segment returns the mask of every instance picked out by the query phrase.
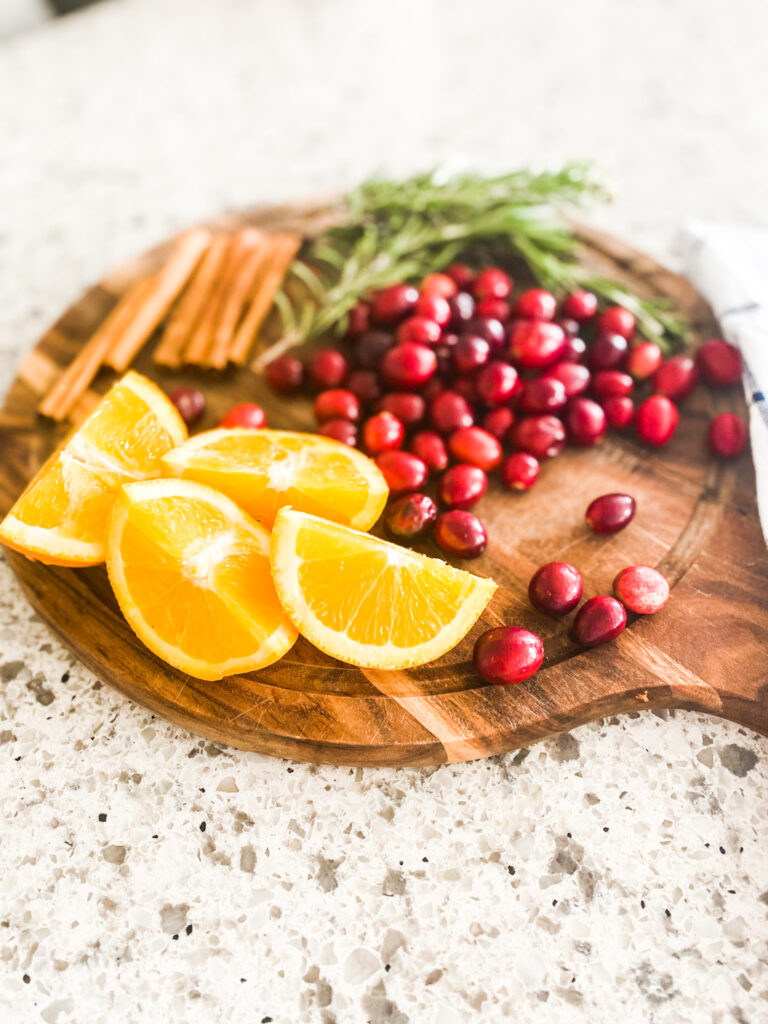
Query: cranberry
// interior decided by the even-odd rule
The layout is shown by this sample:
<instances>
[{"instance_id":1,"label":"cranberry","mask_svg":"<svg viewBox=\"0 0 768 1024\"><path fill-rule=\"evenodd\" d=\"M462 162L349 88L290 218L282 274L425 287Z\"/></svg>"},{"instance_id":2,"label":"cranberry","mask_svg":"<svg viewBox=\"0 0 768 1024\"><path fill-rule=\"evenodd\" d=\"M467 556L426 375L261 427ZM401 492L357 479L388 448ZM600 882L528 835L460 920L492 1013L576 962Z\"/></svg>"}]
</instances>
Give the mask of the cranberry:
<instances>
[{"instance_id":1,"label":"cranberry","mask_svg":"<svg viewBox=\"0 0 768 1024\"><path fill-rule=\"evenodd\" d=\"M362 404L371 404L382 395L382 391L377 375L373 370L357 369L350 373L346 381L346 389L356 396Z\"/></svg>"},{"instance_id":2,"label":"cranberry","mask_svg":"<svg viewBox=\"0 0 768 1024\"><path fill-rule=\"evenodd\" d=\"M398 450L389 450L383 452L376 457L376 464L384 476L391 493L395 495L417 490L423 486L428 476L428 467L424 461L412 453Z\"/></svg>"},{"instance_id":3,"label":"cranberry","mask_svg":"<svg viewBox=\"0 0 768 1024\"><path fill-rule=\"evenodd\" d=\"M574 444L580 446L591 446L602 440L607 428L607 421L605 413L601 406L592 400L582 397L577 397L570 401L565 413L564 419L570 441Z\"/></svg>"},{"instance_id":4,"label":"cranberry","mask_svg":"<svg viewBox=\"0 0 768 1024\"><path fill-rule=\"evenodd\" d=\"M502 299L486 298L477 304L476 311L478 317L495 319L500 322L505 322L511 317L511 308L508 302Z\"/></svg>"},{"instance_id":5,"label":"cranberry","mask_svg":"<svg viewBox=\"0 0 768 1024\"><path fill-rule=\"evenodd\" d=\"M593 318L598 310L598 299L594 293L584 290L577 290L567 295L562 304L562 311L565 316L571 317L581 324Z\"/></svg>"},{"instance_id":6,"label":"cranberry","mask_svg":"<svg viewBox=\"0 0 768 1024\"><path fill-rule=\"evenodd\" d=\"M460 337L457 343L452 349L451 354L454 367L461 374L467 374L471 373L488 362L491 352L491 345L486 339L475 335L465 334Z\"/></svg>"},{"instance_id":7,"label":"cranberry","mask_svg":"<svg viewBox=\"0 0 768 1024\"><path fill-rule=\"evenodd\" d=\"M335 349L327 348L316 350L309 358L306 365L307 372L313 384L322 389L336 388L342 384L347 374L348 367L347 361L341 352Z\"/></svg>"},{"instance_id":8,"label":"cranberry","mask_svg":"<svg viewBox=\"0 0 768 1024\"><path fill-rule=\"evenodd\" d=\"M613 584L614 594L628 610L637 614L654 614L665 606L669 598L670 590L667 580L654 568L638 565L625 568L615 578Z\"/></svg>"},{"instance_id":9,"label":"cranberry","mask_svg":"<svg viewBox=\"0 0 768 1024\"><path fill-rule=\"evenodd\" d=\"M257 429L267 427L266 413L259 405L252 403L244 403L235 406L229 410L221 420L219 426L223 428L249 428Z\"/></svg>"},{"instance_id":10,"label":"cranberry","mask_svg":"<svg viewBox=\"0 0 768 1024\"><path fill-rule=\"evenodd\" d=\"M500 407L489 410L484 416L481 424L483 428L500 440L504 440L513 424L515 419L514 413L507 407Z\"/></svg>"},{"instance_id":11,"label":"cranberry","mask_svg":"<svg viewBox=\"0 0 768 1024\"><path fill-rule=\"evenodd\" d=\"M417 302L415 309L416 316L437 324L442 327L448 324L452 316L451 308L449 303L445 297L434 295L425 295L421 294Z\"/></svg>"},{"instance_id":12,"label":"cranberry","mask_svg":"<svg viewBox=\"0 0 768 1024\"><path fill-rule=\"evenodd\" d=\"M371 310L370 305L366 302L360 301L349 311L345 336L350 339L357 338L370 328L371 316Z\"/></svg>"},{"instance_id":13,"label":"cranberry","mask_svg":"<svg viewBox=\"0 0 768 1024\"><path fill-rule=\"evenodd\" d=\"M609 427L619 430L626 429L631 423L635 414L635 408L633 400L627 396L610 396L601 401L606 417L607 422Z\"/></svg>"},{"instance_id":14,"label":"cranberry","mask_svg":"<svg viewBox=\"0 0 768 1024\"><path fill-rule=\"evenodd\" d=\"M566 346L566 335L560 326L547 321L537 320L519 320L512 329L510 339L510 351L512 356L521 367L533 369L550 366L560 359Z\"/></svg>"},{"instance_id":15,"label":"cranberry","mask_svg":"<svg viewBox=\"0 0 768 1024\"><path fill-rule=\"evenodd\" d=\"M454 378L451 385L452 389L467 400L472 406L476 397L474 384L474 380L472 376L460 376Z\"/></svg>"},{"instance_id":16,"label":"cranberry","mask_svg":"<svg viewBox=\"0 0 768 1024\"><path fill-rule=\"evenodd\" d=\"M443 441L439 434L431 431L422 431L415 434L410 441L409 449L426 463L430 469L440 471L446 468L448 464L448 455Z\"/></svg>"},{"instance_id":17,"label":"cranberry","mask_svg":"<svg viewBox=\"0 0 768 1024\"><path fill-rule=\"evenodd\" d=\"M407 540L415 540L428 532L437 520L438 512L436 504L429 496L419 493L413 493L401 497L392 504L387 511L384 518L384 524L389 533L400 539Z\"/></svg>"},{"instance_id":18,"label":"cranberry","mask_svg":"<svg viewBox=\"0 0 768 1024\"><path fill-rule=\"evenodd\" d=\"M500 464L502 457L502 449L498 439L492 434L480 427L474 426L468 426L460 429L451 434L448 443L449 452L457 461L471 464L479 467L487 472L495 468Z\"/></svg>"},{"instance_id":19,"label":"cranberry","mask_svg":"<svg viewBox=\"0 0 768 1024\"><path fill-rule=\"evenodd\" d=\"M356 345L355 352L357 363L362 367L368 369L377 369L385 353L392 348L395 342L392 335L382 331L368 331L361 336Z\"/></svg>"},{"instance_id":20,"label":"cranberry","mask_svg":"<svg viewBox=\"0 0 768 1024\"><path fill-rule=\"evenodd\" d=\"M571 565L564 562L551 562L539 568L530 580L528 591L530 601L537 609L555 617L561 617L569 613L580 601L583 591L583 583L580 573Z\"/></svg>"},{"instance_id":21,"label":"cranberry","mask_svg":"<svg viewBox=\"0 0 768 1024\"><path fill-rule=\"evenodd\" d=\"M556 299L549 291L539 288L532 288L520 294L515 304L514 315L524 319L549 321L554 318L557 307Z\"/></svg>"},{"instance_id":22,"label":"cranberry","mask_svg":"<svg viewBox=\"0 0 768 1024\"><path fill-rule=\"evenodd\" d=\"M626 357L628 349L628 341L620 334L602 334L597 336L588 353L588 362L591 369L595 371L620 368Z\"/></svg>"},{"instance_id":23,"label":"cranberry","mask_svg":"<svg viewBox=\"0 0 768 1024\"><path fill-rule=\"evenodd\" d=\"M360 416L360 404L356 394L344 389L331 389L320 393L315 399L314 408L315 416L319 423L334 419L344 419L356 422Z\"/></svg>"},{"instance_id":24,"label":"cranberry","mask_svg":"<svg viewBox=\"0 0 768 1024\"><path fill-rule=\"evenodd\" d=\"M441 502L449 508L467 509L473 506L485 493L487 489L487 478L485 472L477 466L468 464L458 464L446 470L440 480L438 488L438 495Z\"/></svg>"},{"instance_id":25,"label":"cranberry","mask_svg":"<svg viewBox=\"0 0 768 1024\"><path fill-rule=\"evenodd\" d=\"M561 357L561 361L576 363L580 363L584 361L586 354L586 343L580 336L566 336L566 344ZM562 322L558 324L562 327Z\"/></svg>"},{"instance_id":26,"label":"cranberry","mask_svg":"<svg viewBox=\"0 0 768 1024\"><path fill-rule=\"evenodd\" d=\"M318 428L318 433L322 435L336 440L353 447L357 446L358 433L356 424L344 419L333 419L325 422Z\"/></svg>"},{"instance_id":27,"label":"cranberry","mask_svg":"<svg viewBox=\"0 0 768 1024\"><path fill-rule=\"evenodd\" d=\"M482 634L475 643L473 661L476 670L484 681L496 685L508 685L522 682L534 675L541 666L544 656L544 648L541 639L533 633L521 627L498 627Z\"/></svg>"},{"instance_id":28,"label":"cranberry","mask_svg":"<svg viewBox=\"0 0 768 1024\"><path fill-rule=\"evenodd\" d=\"M304 376L304 368L302 362L294 356L286 354L276 358L269 363L265 370L265 379L273 391L282 394L293 394L298 392L301 388Z\"/></svg>"},{"instance_id":29,"label":"cranberry","mask_svg":"<svg viewBox=\"0 0 768 1024\"><path fill-rule=\"evenodd\" d=\"M644 442L653 446L663 446L671 439L677 427L679 416L677 408L666 396L654 395L645 400L638 409L635 420L635 428L639 439Z\"/></svg>"},{"instance_id":30,"label":"cranberry","mask_svg":"<svg viewBox=\"0 0 768 1024\"><path fill-rule=\"evenodd\" d=\"M526 452L515 452L506 458L501 467L501 475L503 482L508 488L521 491L530 489L538 478L540 467L539 460L534 456Z\"/></svg>"},{"instance_id":31,"label":"cranberry","mask_svg":"<svg viewBox=\"0 0 768 1024\"><path fill-rule=\"evenodd\" d=\"M631 338L635 330L635 316L628 310L619 306L614 306L606 309L598 318L596 326L598 334L620 334L626 339Z\"/></svg>"},{"instance_id":32,"label":"cranberry","mask_svg":"<svg viewBox=\"0 0 768 1024\"><path fill-rule=\"evenodd\" d=\"M448 434L463 427L471 426L474 422L474 417L471 406L465 397L455 391L449 390L440 393L433 398L429 406L429 418L432 425L439 433Z\"/></svg>"},{"instance_id":33,"label":"cranberry","mask_svg":"<svg viewBox=\"0 0 768 1024\"><path fill-rule=\"evenodd\" d=\"M633 378L627 374L617 370L601 370L595 374L592 384L594 392L600 399L617 396L626 396L632 393L634 386Z\"/></svg>"},{"instance_id":34,"label":"cranberry","mask_svg":"<svg viewBox=\"0 0 768 1024\"><path fill-rule=\"evenodd\" d=\"M385 354L381 364L382 378L387 385L402 389L418 388L427 382L435 373L437 366L437 359L435 353L429 346L414 342L406 342L396 346Z\"/></svg>"},{"instance_id":35,"label":"cranberry","mask_svg":"<svg viewBox=\"0 0 768 1024\"><path fill-rule=\"evenodd\" d=\"M371 302L372 317L376 322L384 324L393 324L412 311L419 297L419 293L415 287L403 284L396 284L379 291L373 298Z\"/></svg>"},{"instance_id":36,"label":"cranberry","mask_svg":"<svg viewBox=\"0 0 768 1024\"><path fill-rule=\"evenodd\" d=\"M467 322L464 333L478 336L485 339L490 345L493 353L501 353L506 346L506 331L502 322L495 317L477 316Z\"/></svg>"},{"instance_id":37,"label":"cranberry","mask_svg":"<svg viewBox=\"0 0 768 1024\"><path fill-rule=\"evenodd\" d=\"M736 457L742 453L747 443L747 427L742 418L733 413L725 412L714 417L710 423L708 431L708 441L711 451L716 455L727 458Z\"/></svg>"},{"instance_id":38,"label":"cranberry","mask_svg":"<svg viewBox=\"0 0 768 1024\"><path fill-rule=\"evenodd\" d=\"M580 329L580 325L578 321L566 316L560 316L555 321L563 330L568 338L577 337Z\"/></svg>"},{"instance_id":39,"label":"cranberry","mask_svg":"<svg viewBox=\"0 0 768 1024\"><path fill-rule=\"evenodd\" d=\"M481 521L473 514L465 510L453 509L438 516L434 531L435 540L446 554L459 558L476 558L483 553L487 544L487 534Z\"/></svg>"},{"instance_id":40,"label":"cranberry","mask_svg":"<svg viewBox=\"0 0 768 1024\"><path fill-rule=\"evenodd\" d=\"M403 443L405 432L404 427L400 420L388 411L382 411L368 418L363 424L363 445L366 452L370 455L374 456L388 450L399 449Z\"/></svg>"},{"instance_id":41,"label":"cranberry","mask_svg":"<svg viewBox=\"0 0 768 1024\"><path fill-rule=\"evenodd\" d=\"M475 314L475 302L472 296L468 292L460 291L448 299L452 313L450 324L459 329L470 320Z\"/></svg>"},{"instance_id":42,"label":"cranberry","mask_svg":"<svg viewBox=\"0 0 768 1024\"><path fill-rule=\"evenodd\" d=\"M653 376L661 364L663 357L662 349L654 342L646 341L634 346L630 349L626 359L626 370L637 380L643 381Z\"/></svg>"},{"instance_id":43,"label":"cranberry","mask_svg":"<svg viewBox=\"0 0 768 1024\"><path fill-rule=\"evenodd\" d=\"M479 301L490 298L504 300L511 294L513 283L508 274L498 268L492 267L480 270L475 277L472 287L474 298Z\"/></svg>"},{"instance_id":44,"label":"cranberry","mask_svg":"<svg viewBox=\"0 0 768 1024\"><path fill-rule=\"evenodd\" d=\"M440 297L447 299L456 293L458 289L457 282L452 279L448 274L440 273L431 273L426 276L421 283L420 290L421 296Z\"/></svg>"},{"instance_id":45,"label":"cranberry","mask_svg":"<svg viewBox=\"0 0 768 1024\"><path fill-rule=\"evenodd\" d=\"M522 389L519 400L519 406L524 412L540 414L554 412L564 407L567 401L567 396L565 386L562 382L554 377L541 376L525 382Z\"/></svg>"},{"instance_id":46,"label":"cranberry","mask_svg":"<svg viewBox=\"0 0 768 1024\"><path fill-rule=\"evenodd\" d=\"M594 647L616 638L625 629L627 618L626 611L623 605L613 597L606 595L601 595L589 599L577 612L573 625L573 635L577 642L586 647Z\"/></svg>"},{"instance_id":47,"label":"cranberry","mask_svg":"<svg viewBox=\"0 0 768 1024\"><path fill-rule=\"evenodd\" d=\"M445 274L453 280L459 289L466 290L471 287L476 273L467 265L459 262L454 262L445 268Z\"/></svg>"},{"instance_id":48,"label":"cranberry","mask_svg":"<svg viewBox=\"0 0 768 1024\"><path fill-rule=\"evenodd\" d=\"M426 404L423 397L419 394L407 392L390 392L382 397L377 405L377 411L387 410L398 418L406 428L412 427L423 421L425 414Z\"/></svg>"},{"instance_id":49,"label":"cranberry","mask_svg":"<svg viewBox=\"0 0 768 1024\"><path fill-rule=\"evenodd\" d=\"M514 425L510 433L511 442L517 449L525 451L540 459L555 457L561 452L565 444L566 436L565 428L559 419L551 415L525 417Z\"/></svg>"},{"instance_id":50,"label":"cranberry","mask_svg":"<svg viewBox=\"0 0 768 1024\"><path fill-rule=\"evenodd\" d=\"M176 408L185 424L189 427L198 421L205 411L206 403L204 395L198 389L185 387L175 390L169 397L171 402Z\"/></svg>"},{"instance_id":51,"label":"cranberry","mask_svg":"<svg viewBox=\"0 0 768 1024\"><path fill-rule=\"evenodd\" d=\"M436 374L419 390L427 405L436 397L443 392L446 386L444 381L440 377ZM439 371L439 362L438 369Z\"/></svg>"},{"instance_id":52,"label":"cranberry","mask_svg":"<svg viewBox=\"0 0 768 1024\"><path fill-rule=\"evenodd\" d=\"M396 332L396 339L399 344L413 342L433 346L439 342L442 333L440 325L435 321L419 315L409 317L400 324Z\"/></svg>"},{"instance_id":53,"label":"cranberry","mask_svg":"<svg viewBox=\"0 0 768 1024\"><path fill-rule=\"evenodd\" d=\"M475 391L479 399L488 406L501 406L508 402L520 387L519 375L513 366L500 360L492 360L480 369L475 379Z\"/></svg>"},{"instance_id":54,"label":"cranberry","mask_svg":"<svg viewBox=\"0 0 768 1024\"><path fill-rule=\"evenodd\" d=\"M698 380L698 372L695 362L691 357L683 355L676 355L662 362L653 379L653 388L656 393L665 395L675 401L681 401L688 397L693 390Z\"/></svg>"},{"instance_id":55,"label":"cranberry","mask_svg":"<svg viewBox=\"0 0 768 1024\"><path fill-rule=\"evenodd\" d=\"M740 351L735 346L722 339L710 339L702 344L697 354L697 363L702 376L707 383L717 386L728 386L738 383L741 377L742 367L742 361Z\"/></svg>"},{"instance_id":56,"label":"cranberry","mask_svg":"<svg viewBox=\"0 0 768 1024\"><path fill-rule=\"evenodd\" d=\"M634 517L636 508L635 500L629 495L618 493L608 493L593 500L588 507L586 513L586 520L591 529L597 534L603 535L614 534L625 528Z\"/></svg>"},{"instance_id":57,"label":"cranberry","mask_svg":"<svg viewBox=\"0 0 768 1024\"><path fill-rule=\"evenodd\" d=\"M585 393L591 384L591 373L585 366L571 362L560 362L546 371L543 377L559 380L563 383L568 399Z\"/></svg>"}]
</instances>

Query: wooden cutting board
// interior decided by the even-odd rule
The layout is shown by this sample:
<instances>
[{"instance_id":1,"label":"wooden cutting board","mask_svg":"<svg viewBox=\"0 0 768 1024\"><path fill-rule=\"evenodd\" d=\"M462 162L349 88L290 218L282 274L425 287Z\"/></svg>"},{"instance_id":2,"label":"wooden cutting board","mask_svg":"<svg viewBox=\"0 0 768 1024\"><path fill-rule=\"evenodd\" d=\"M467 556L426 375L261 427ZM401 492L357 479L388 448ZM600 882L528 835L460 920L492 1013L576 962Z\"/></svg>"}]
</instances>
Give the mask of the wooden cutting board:
<instances>
[{"instance_id":1,"label":"wooden cutting board","mask_svg":"<svg viewBox=\"0 0 768 1024\"><path fill-rule=\"evenodd\" d=\"M238 747L302 760L361 765L415 765L468 760L513 749L606 715L659 707L683 707L709 712L768 735L768 556L758 524L753 470L748 453L730 465L714 461L706 454L705 431L713 411L744 406L737 389L715 395L702 388L686 405L678 433L666 448L656 453L614 433L595 450L569 450L544 467L537 486L525 494L511 494L493 483L478 509L490 533L487 554L468 566L501 584L482 621L456 650L433 664L408 672L364 671L332 660L301 639L284 659L262 672L207 683L184 675L159 660L138 641L118 611L103 567L81 570L47 567L7 550L5 554L31 604L70 650L102 680L155 713L196 733ZM157 264L168 248L164 245L110 275L67 310L25 360L0 412L0 511L3 515L64 433L36 415L37 401L131 282ZM617 641L587 652L568 639L570 620L554 621L533 610L526 598L527 582L538 565L557 558L576 564L585 579L585 597L609 591L616 572L634 562L658 566L674 588L667 608L654 617L635 619ZM210 404L201 429L213 428L224 410L238 401L254 400L266 407L271 427L313 429L310 399L277 399L249 369L213 376L197 370L170 374L152 367L150 344L136 366L168 390L191 383L204 389ZM663 295L692 317L700 337L717 332L708 307L686 282L642 254L607 236L579 227L585 263L627 281L638 293ZM528 683L507 687L485 686L471 668L473 641L484 629L501 624L518 624L536 631L546 643L544 668ZM599 538L585 528L584 512L591 498L613 490L633 494L639 507L633 524L613 537ZM318 207L262 209L218 222L310 230L318 221ZM113 377L103 372L83 406L107 388ZM422 550L440 555L431 541Z\"/></svg>"}]
</instances>

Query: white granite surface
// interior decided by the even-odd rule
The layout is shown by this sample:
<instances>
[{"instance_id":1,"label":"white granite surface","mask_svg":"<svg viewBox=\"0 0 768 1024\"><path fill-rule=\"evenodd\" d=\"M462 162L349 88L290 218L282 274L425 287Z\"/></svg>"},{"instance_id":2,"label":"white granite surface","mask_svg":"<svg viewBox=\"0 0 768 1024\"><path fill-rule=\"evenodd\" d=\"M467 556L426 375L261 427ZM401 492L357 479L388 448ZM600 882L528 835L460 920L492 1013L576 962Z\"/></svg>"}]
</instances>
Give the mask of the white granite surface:
<instances>
[{"instance_id":1,"label":"white granite surface","mask_svg":"<svg viewBox=\"0 0 768 1024\"><path fill-rule=\"evenodd\" d=\"M429 770L351 770L289 764L206 744L132 706L75 665L24 602L5 564L0 560L0 761L3 765L0 838L0 1011L8 1024L151 1024L155 1022L447 1024L509 1020L558 1024L760 1024L768 1019L768 754L766 741L728 724L691 714L629 716L581 728L571 736L487 762ZM667 258L676 227L687 214L768 221L768 70L764 4L758 0L625 0L360 3L356 0L115 0L0 46L0 386L6 386L21 355L58 311L107 268L188 222L226 207L342 187L379 167L406 172L458 154L484 166L595 156L613 176L621 196L598 220Z\"/></svg>"}]
</instances>

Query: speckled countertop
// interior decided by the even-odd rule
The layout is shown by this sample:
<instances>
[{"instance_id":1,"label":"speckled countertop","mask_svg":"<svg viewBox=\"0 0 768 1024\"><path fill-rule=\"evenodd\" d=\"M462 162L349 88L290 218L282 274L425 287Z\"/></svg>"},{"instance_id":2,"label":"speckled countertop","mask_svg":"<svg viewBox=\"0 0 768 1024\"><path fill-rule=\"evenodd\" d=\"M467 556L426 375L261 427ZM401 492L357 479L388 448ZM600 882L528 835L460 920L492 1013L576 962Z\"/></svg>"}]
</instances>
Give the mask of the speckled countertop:
<instances>
[{"instance_id":1,"label":"speckled countertop","mask_svg":"<svg viewBox=\"0 0 768 1024\"><path fill-rule=\"evenodd\" d=\"M631 715L588 726L560 739L488 761L433 770L351 770L293 764L223 749L158 721L109 690L71 659L30 610L0 558L0 761L3 771L0 841L0 1008L9 1024L159 1023L457 1024L474 1021L657 1024L768 1021L768 744L743 730L694 714ZM676 227L687 214L768 220L768 140L760 98L768 95L763 3L704 0L486 2L311 0L114 0L0 47L0 385L5 388L22 353L65 305L106 269L191 221L226 207L339 188L378 168L412 170L458 154L485 166L596 155L620 185L620 198L598 221L668 259Z\"/></svg>"}]
</instances>

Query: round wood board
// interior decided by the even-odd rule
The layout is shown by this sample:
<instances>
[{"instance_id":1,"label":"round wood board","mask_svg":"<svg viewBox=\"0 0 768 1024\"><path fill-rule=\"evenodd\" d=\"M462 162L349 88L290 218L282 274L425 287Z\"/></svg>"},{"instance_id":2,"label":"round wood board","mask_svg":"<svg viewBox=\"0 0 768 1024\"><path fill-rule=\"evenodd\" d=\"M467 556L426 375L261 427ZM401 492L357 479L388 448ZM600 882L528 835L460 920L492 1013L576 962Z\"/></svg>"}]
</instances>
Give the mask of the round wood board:
<instances>
[{"instance_id":1,"label":"round wood board","mask_svg":"<svg viewBox=\"0 0 768 1024\"><path fill-rule=\"evenodd\" d=\"M5 554L30 602L68 648L107 684L155 713L199 734L238 747L302 760L361 765L420 765L465 760L508 751L604 715L661 706L694 708L730 718L768 735L768 557L757 519L753 468L748 454L728 465L706 456L705 429L713 411L744 406L737 389L717 395L700 388L684 409L677 435L665 449L653 452L614 432L595 450L570 450L544 467L538 485L526 494L509 494L494 481L479 508L491 539L485 557L468 564L473 571L493 577L501 586L481 621L455 650L435 663L407 672L363 670L334 661L301 639L283 660L261 672L205 683L172 669L144 648L120 615L103 567L81 570L47 567L7 550ZM131 262L82 296L47 332L23 364L0 412L0 511L4 514L65 432L37 416L37 402L132 281L159 263L167 244ZM608 591L618 570L635 562L658 566L674 587L668 607L652 618L634 620L616 642L585 652L567 637L571 618L556 622L534 611L526 599L527 580L540 564L555 559L569 560L583 572L586 597ZM202 387L210 402L201 430L215 426L224 410L240 400L262 403L274 428L313 429L310 399L277 399L249 368L210 376L201 371L165 372L152 366L150 343L135 366L169 390L186 383ZM617 240L579 226L583 260L593 268L624 280L638 293L664 295L691 318L700 337L717 332L710 310L685 280ZM545 665L531 681L512 687L485 686L471 667L472 643L483 630L507 622L529 627L544 638ZM584 510L593 496L612 491L630 492L638 501L634 523L614 537L596 537L584 525ZM216 222L233 226L246 223L311 232L325 214L316 206L258 209ZM82 416L114 379L103 371L76 411ZM431 541L422 550L440 555Z\"/></svg>"}]
</instances>

